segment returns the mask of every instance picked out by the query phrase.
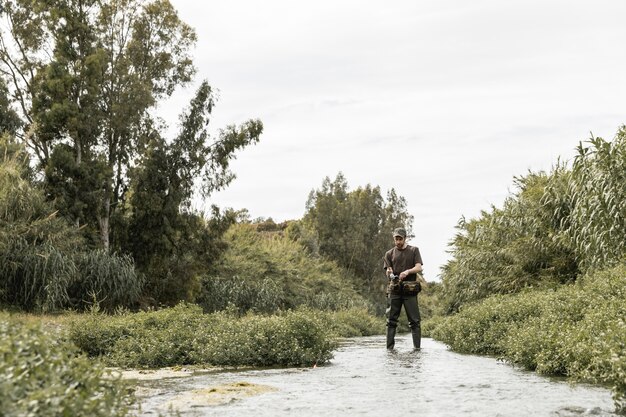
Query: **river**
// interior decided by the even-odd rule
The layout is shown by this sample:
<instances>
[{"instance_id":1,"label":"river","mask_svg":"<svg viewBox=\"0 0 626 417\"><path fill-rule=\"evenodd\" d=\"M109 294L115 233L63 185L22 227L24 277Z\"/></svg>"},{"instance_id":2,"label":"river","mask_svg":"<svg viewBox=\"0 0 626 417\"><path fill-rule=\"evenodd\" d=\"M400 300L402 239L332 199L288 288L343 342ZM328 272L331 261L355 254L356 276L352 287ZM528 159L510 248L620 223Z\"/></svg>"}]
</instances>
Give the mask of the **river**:
<instances>
[{"instance_id":1,"label":"river","mask_svg":"<svg viewBox=\"0 0 626 417\"><path fill-rule=\"evenodd\" d=\"M156 416L168 409L168 404L175 404L182 416L310 416L315 417L334 416L449 416L615 416L610 391L604 388L583 384L573 385L562 379L548 378L515 368L493 358L459 354L449 351L445 345L425 337L421 351L412 351L409 335L401 335L397 338L395 351L385 351L383 336L364 337L345 340L329 365L316 367L283 369L253 369L233 371L197 372L185 378L171 378L154 381L139 381L140 416ZM211 387L228 386L239 384L245 388L260 387L267 391L255 395L227 398L212 405L195 401L189 393Z\"/></svg>"}]
</instances>

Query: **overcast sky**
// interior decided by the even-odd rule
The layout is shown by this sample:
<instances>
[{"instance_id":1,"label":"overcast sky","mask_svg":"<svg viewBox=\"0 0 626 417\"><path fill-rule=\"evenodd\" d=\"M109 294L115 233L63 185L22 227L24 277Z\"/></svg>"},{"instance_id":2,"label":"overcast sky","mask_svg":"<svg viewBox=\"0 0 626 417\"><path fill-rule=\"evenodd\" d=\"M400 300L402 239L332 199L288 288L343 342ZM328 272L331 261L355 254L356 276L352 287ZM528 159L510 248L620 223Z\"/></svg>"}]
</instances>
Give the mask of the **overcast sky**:
<instances>
[{"instance_id":1,"label":"overcast sky","mask_svg":"<svg viewBox=\"0 0 626 417\"><path fill-rule=\"evenodd\" d=\"M252 217L270 217L277 221L302 218L308 193L321 185L324 177L343 172L351 189L368 184L379 185L385 194L391 187L407 199L409 212L415 216L413 244L421 249L427 279L435 279L449 256L446 251L459 217L474 218L493 204L499 207L512 190L513 178L531 171L550 170L558 158L570 160L578 143L593 134L612 140L619 126L626 123L626 1L622 0L429 0L359 1L216 0L209 1L171 0L183 20L196 29L199 38L194 54L198 72L195 85L178 93L159 110L167 121L173 124L203 78L220 91L212 125L215 129L259 117L266 126L260 143L239 153L232 166L238 178L224 191L214 195L205 205L248 209Z\"/></svg>"}]
</instances>

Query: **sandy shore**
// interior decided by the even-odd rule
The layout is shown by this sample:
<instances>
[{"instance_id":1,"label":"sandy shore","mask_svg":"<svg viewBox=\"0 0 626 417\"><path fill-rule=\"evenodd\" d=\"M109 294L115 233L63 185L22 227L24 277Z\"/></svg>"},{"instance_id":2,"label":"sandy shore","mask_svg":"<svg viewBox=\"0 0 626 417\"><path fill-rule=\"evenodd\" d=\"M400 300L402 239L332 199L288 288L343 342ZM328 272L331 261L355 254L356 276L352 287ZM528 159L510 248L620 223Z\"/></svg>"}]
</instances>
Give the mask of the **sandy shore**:
<instances>
[{"instance_id":1,"label":"sandy shore","mask_svg":"<svg viewBox=\"0 0 626 417\"><path fill-rule=\"evenodd\" d=\"M179 367L178 367L168 367L164 368L143 370L137 369L128 369L110 368L109 370L113 376L121 376L122 379L129 380L145 381L169 378L179 378L188 377L198 373L219 371L225 369L216 367L212 368Z\"/></svg>"},{"instance_id":2,"label":"sandy shore","mask_svg":"<svg viewBox=\"0 0 626 417\"><path fill-rule=\"evenodd\" d=\"M211 386L204 388L179 392L176 396L157 407L160 411L177 410L183 414L192 409L226 404L260 394L277 391L277 388L271 386L256 384L244 381ZM123 369L113 368L109 369L113 377L120 377L125 380L136 381L135 394L139 400L151 397L157 397L163 394L163 390L158 382L160 380L174 378L184 378L201 373L221 371L227 368L168 367L151 370Z\"/></svg>"},{"instance_id":3,"label":"sandy shore","mask_svg":"<svg viewBox=\"0 0 626 417\"><path fill-rule=\"evenodd\" d=\"M233 383L214 386L201 389L183 392L171 400L164 404L163 409L173 408L182 412L186 410L202 407L221 405L264 393L277 391L277 388L271 386L256 384L242 381Z\"/></svg>"}]
</instances>

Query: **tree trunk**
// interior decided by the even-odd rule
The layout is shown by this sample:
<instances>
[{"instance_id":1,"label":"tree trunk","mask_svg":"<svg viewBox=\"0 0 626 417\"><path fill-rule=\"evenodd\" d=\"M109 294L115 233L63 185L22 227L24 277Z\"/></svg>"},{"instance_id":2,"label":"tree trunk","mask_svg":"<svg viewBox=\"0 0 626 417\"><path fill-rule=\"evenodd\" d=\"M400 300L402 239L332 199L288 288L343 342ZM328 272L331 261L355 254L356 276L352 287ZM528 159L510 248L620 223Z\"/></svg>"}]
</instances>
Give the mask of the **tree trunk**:
<instances>
[{"instance_id":1,"label":"tree trunk","mask_svg":"<svg viewBox=\"0 0 626 417\"><path fill-rule=\"evenodd\" d=\"M109 252L110 243L109 238L109 231L110 209L110 195L105 195L103 202L103 207L104 211L99 217L100 233L101 241L103 248L106 252Z\"/></svg>"}]
</instances>

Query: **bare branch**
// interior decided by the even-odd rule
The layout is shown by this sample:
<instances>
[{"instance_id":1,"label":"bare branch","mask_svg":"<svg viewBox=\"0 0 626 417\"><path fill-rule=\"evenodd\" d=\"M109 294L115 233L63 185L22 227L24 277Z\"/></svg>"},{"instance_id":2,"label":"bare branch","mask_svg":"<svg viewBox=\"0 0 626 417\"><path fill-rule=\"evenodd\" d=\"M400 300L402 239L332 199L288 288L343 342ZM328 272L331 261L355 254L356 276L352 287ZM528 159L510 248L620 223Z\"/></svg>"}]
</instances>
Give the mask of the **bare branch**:
<instances>
[{"instance_id":1,"label":"bare branch","mask_svg":"<svg viewBox=\"0 0 626 417\"><path fill-rule=\"evenodd\" d=\"M25 63L28 70L30 74L30 80L34 80L33 66L27 54L19 40L19 37L15 36L13 29L14 25L13 23L12 16L8 15L11 27L11 32L13 39L19 50L22 56L22 58ZM20 71L20 75L25 83L28 90L31 91L31 84L24 74ZM3 46L6 52L6 47Z\"/></svg>"}]
</instances>

